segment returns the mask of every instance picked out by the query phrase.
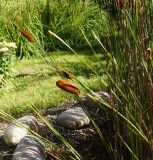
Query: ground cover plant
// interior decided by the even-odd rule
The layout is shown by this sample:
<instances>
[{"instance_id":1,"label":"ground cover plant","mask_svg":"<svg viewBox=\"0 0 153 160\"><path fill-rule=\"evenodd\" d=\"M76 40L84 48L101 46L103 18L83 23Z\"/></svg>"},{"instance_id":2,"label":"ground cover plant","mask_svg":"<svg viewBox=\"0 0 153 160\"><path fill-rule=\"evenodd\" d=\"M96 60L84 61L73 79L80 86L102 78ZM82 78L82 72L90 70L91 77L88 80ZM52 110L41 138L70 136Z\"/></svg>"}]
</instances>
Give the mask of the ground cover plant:
<instances>
[{"instance_id":1,"label":"ground cover plant","mask_svg":"<svg viewBox=\"0 0 153 160\"><path fill-rule=\"evenodd\" d=\"M108 159L114 159L118 160L123 159L144 159L151 160L153 156L153 130L152 126L153 112L153 87L152 83L153 75L153 62L152 58L153 32L152 28L153 24L153 2L148 0L144 1L133 1L120 0L116 1L101 1L91 2L91 4L98 2L100 10L107 10L108 25L104 36L98 34L98 30L91 27L89 31L80 23L77 30L81 36L81 41L89 45L91 50L89 55L81 54L72 49L71 45L75 47L73 44L78 43L78 38L74 39L68 40L62 32L56 32L54 29L44 22L42 33L48 36L48 40L44 39L42 47L39 47L40 41L37 42L37 38L35 38L37 46L40 50L40 54L41 60L46 62L37 67L43 69L42 65L49 66L48 72L53 76L55 76L52 80L57 82L55 88L59 87L67 92L66 99L70 93L77 93L73 96L81 103L78 93L83 93L98 104L99 110L102 108L111 116L112 124L108 127L111 132L105 133L98 123L94 122L94 115L87 111L82 103L83 109L91 119L93 125L106 149L107 149ZM46 119L42 116L37 107L40 105L31 103L28 98L26 101L30 109L32 109L44 122L49 128L66 146L72 159L83 159L83 155L80 156L64 137L61 136ZM66 53L65 55L59 54L54 57L54 54L50 56L43 51L47 48L47 44L52 44L54 48L63 46L71 51L71 54ZM107 90L111 97L112 101L110 104L106 102L101 98L95 96L94 89L106 89L107 85ZM21 82L18 78L11 80L14 84L18 83L17 87L19 95L22 87L25 88L24 83L31 81L31 77ZM66 77L66 81L60 80L64 78L63 71L72 72L73 84L70 84ZM64 6L74 7L75 2L66 1L67 3L61 8L65 10ZM98 44L101 50L102 54L97 54L97 52L94 48L94 43ZM32 95L43 87L39 82L36 89L32 89ZM41 95L46 94L50 96L51 92L46 93L46 88L40 91ZM5 114L2 110L0 113L5 117L9 117L6 111ZM23 35L26 41L32 35L28 32L29 36ZM44 104L50 103L50 100L44 98ZM46 1L46 7L51 7L49 1ZM46 16L53 16L50 12L46 12ZM64 87L61 83L67 84L70 88ZM55 41L49 43L47 42L52 39ZM99 83L98 87L92 84ZM2 94L7 94L2 89ZM84 1L85 5L90 1ZM55 93L62 92L53 90ZM68 61L71 57L72 63ZM36 81L40 81L41 77L39 80L35 77ZM55 3L62 3L62 0ZM104 3L104 8L100 5ZM25 76L23 72L20 76ZM72 92L72 88L76 90ZM19 112L15 108L15 112ZM68 28L65 24L62 25ZM45 84L48 83L45 79ZM27 42L31 45L33 43ZM69 8L67 11L71 11Z\"/></svg>"}]
</instances>

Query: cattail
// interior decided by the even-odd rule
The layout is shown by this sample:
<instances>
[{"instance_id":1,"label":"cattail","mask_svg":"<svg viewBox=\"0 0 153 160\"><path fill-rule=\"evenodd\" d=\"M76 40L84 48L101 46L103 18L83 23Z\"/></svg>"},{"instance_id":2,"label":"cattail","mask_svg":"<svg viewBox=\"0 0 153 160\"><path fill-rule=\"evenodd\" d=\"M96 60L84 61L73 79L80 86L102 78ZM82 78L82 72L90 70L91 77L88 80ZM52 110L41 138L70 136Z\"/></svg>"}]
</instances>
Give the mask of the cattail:
<instances>
[{"instance_id":1,"label":"cattail","mask_svg":"<svg viewBox=\"0 0 153 160\"><path fill-rule=\"evenodd\" d=\"M64 80L65 79L61 79L57 81L56 84L59 88L67 92L72 94L76 94L80 93L80 90L73 84L68 81Z\"/></svg>"},{"instance_id":2,"label":"cattail","mask_svg":"<svg viewBox=\"0 0 153 160\"><path fill-rule=\"evenodd\" d=\"M31 42L35 42L35 39L29 32L22 30L21 33L23 37L24 37Z\"/></svg>"},{"instance_id":3,"label":"cattail","mask_svg":"<svg viewBox=\"0 0 153 160\"><path fill-rule=\"evenodd\" d=\"M68 79L73 79L71 74L65 71L62 72L63 77L67 78Z\"/></svg>"},{"instance_id":4,"label":"cattail","mask_svg":"<svg viewBox=\"0 0 153 160\"><path fill-rule=\"evenodd\" d=\"M118 3L119 9L122 10L124 8L125 4L125 0L119 0Z\"/></svg>"}]
</instances>

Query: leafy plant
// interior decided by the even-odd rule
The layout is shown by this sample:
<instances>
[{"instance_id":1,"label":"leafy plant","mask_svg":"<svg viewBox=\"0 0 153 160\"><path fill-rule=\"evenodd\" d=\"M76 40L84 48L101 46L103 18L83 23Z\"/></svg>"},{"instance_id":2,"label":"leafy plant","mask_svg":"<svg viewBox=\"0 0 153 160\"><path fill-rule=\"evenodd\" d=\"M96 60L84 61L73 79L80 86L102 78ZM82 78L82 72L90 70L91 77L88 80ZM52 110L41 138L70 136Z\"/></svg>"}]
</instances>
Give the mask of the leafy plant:
<instances>
[{"instance_id":1,"label":"leafy plant","mask_svg":"<svg viewBox=\"0 0 153 160\"><path fill-rule=\"evenodd\" d=\"M11 59L13 54L13 51L11 51L11 48L17 48L16 44L12 42L11 43L1 42L0 43L0 86L3 87L1 86L5 84L5 78L10 76L11 72L10 74Z\"/></svg>"}]
</instances>

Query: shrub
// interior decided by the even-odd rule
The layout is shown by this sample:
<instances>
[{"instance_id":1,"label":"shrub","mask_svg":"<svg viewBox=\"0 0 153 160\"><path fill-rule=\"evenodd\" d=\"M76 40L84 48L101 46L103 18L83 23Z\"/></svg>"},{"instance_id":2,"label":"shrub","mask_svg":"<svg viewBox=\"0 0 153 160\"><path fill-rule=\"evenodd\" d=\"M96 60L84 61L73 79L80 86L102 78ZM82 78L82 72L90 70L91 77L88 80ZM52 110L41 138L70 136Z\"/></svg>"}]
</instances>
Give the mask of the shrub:
<instances>
[{"instance_id":1,"label":"shrub","mask_svg":"<svg viewBox=\"0 0 153 160\"><path fill-rule=\"evenodd\" d=\"M17 48L16 44L12 42L11 43L1 42L0 43L0 87L5 84L5 78L10 76L10 72L11 60L13 53L11 50L11 48Z\"/></svg>"}]
</instances>

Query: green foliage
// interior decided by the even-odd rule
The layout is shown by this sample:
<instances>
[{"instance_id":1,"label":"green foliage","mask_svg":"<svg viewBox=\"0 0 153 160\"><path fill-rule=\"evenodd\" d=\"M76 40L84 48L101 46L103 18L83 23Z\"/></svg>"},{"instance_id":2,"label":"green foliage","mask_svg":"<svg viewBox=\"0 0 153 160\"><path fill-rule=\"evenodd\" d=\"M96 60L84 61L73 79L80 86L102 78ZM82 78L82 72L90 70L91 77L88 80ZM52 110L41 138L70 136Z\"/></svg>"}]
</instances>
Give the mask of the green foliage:
<instances>
[{"instance_id":1,"label":"green foliage","mask_svg":"<svg viewBox=\"0 0 153 160\"><path fill-rule=\"evenodd\" d=\"M6 0L0 4L0 13L1 14L0 21L1 28L0 29L0 37L4 37L2 39L17 42L18 48L16 55L21 58L26 57L30 57L36 55L36 51L45 49L48 50L59 49L63 47L63 45L53 37L48 36L48 30L51 30L57 34L58 34L67 42L71 45L78 48L86 45L85 41L80 32L79 27L81 26L88 34L89 39L95 43L91 36L91 30L95 31L100 35L98 36L103 36L107 31L107 15L104 11L100 10L98 6L90 0L82 1L84 0L74 1L70 1L72 2L66 0L62 1L36 0L32 1L33 0L26 0L20 1L14 0L10 1ZM36 40L36 44L31 43L20 34L22 30L28 31L32 35L33 35Z\"/></svg>"},{"instance_id":2,"label":"green foliage","mask_svg":"<svg viewBox=\"0 0 153 160\"><path fill-rule=\"evenodd\" d=\"M65 0L63 1L58 1L48 2L46 7L43 9L49 11L46 9L50 8L49 13L47 12L45 16L50 17L45 22L46 30L50 30L58 35L66 42L70 45L70 46L79 48L84 46L87 45L85 40L82 35L79 28L80 27L86 32L89 39L93 44L94 46L95 42L92 37L91 30L95 30L100 37L107 33L107 14L103 11L99 9L98 5L97 5L93 2L89 0L83 1L82 0L78 1L69 1ZM49 44L55 48L60 47L58 48L64 47L60 42L53 37L52 36L49 40ZM45 19L43 15L43 20Z\"/></svg>"},{"instance_id":3,"label":"green foliage","mask_svg":"<svg viewBox=\"0 0 153 160\"><path fill-rule=\"evenodd\" d=\"M3 54L0 54L0 76L1 74L4 78L5 77L9 76L10 67L11 63L11 59L10 55L6 54L7 55Z\"/></svg>"},{"instance_id":4,"label":"green foliage","mask_svg":"<svg viewBox=\"0 0 153 160\"><path fill-rule=\"evenodd\" d=\"M13 55L13 51L11 51L11 48L17 48L16 44L12 42L11 43L1 42L0 43L0 86L1 88L4 84L5 86L5 80L8 76L9 78L11 74L10 71L11 63L11 59Z\"/></svg>"},{"instance_id":5,"label":"green foliage","mask_svg":"<svg viewBox=\"0 0 153 160\"><path fill-rule=\"evenodd\" d=\"M7 83L6 87L0 90L0 105L1 111L6 111L12 115L16 117L19 115L23 115L31 111L27 102L33 103L38 109L42 109L48 107L53 106L53 107L67 100L72 98L72 96L68 94L65 94L65 92L61 92L56 86L56 81L61 78L58 74L58 71L52 69L48 64L52 64L52 63L49 57L51 57L55 60L58 67L64 68L78 78L84 83L90 84L90 88L94 90L100 89L100 87L103 88L100 83L99 78L93 75L91 70L84 67L84 66L79 58L87 59L89 63L96 67L99 63L95 63L96 60L94 55L92 55L90 51L86 52L81 52L77 55L70 52L64 52L53 52L48 56L44 58L50 63L46 63L46 61L40 57L34 57L31 59L26 59L18 60L12 59L13 62L12 67L12 77L10 80L6 79ZM102 79L107 83L107 78L103 74ZM79 87L83 92L84 90L80 85ZM79 64L79 69L75 66ZM100 53L97 55L100 57ZM84 80L87 79L87 81Z\"/></svg>"}]
</instances>

